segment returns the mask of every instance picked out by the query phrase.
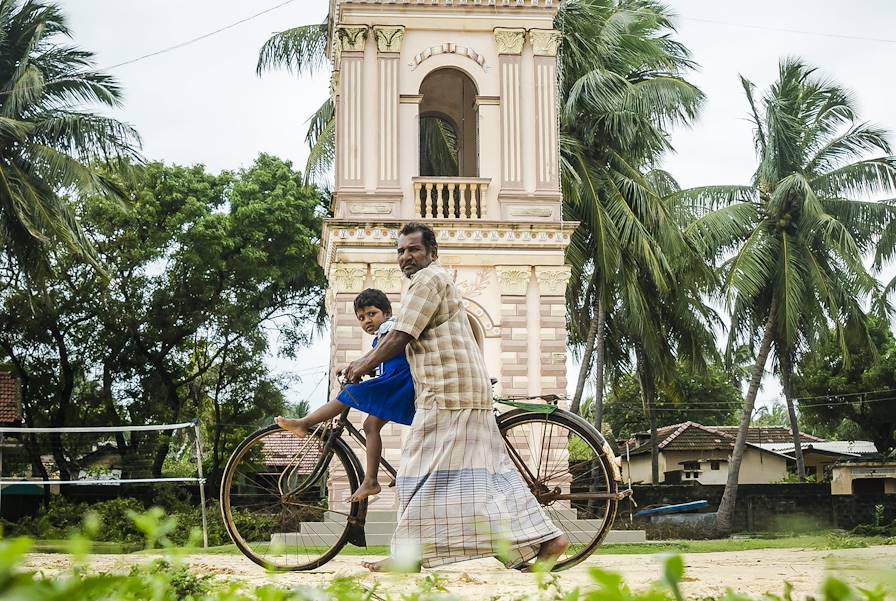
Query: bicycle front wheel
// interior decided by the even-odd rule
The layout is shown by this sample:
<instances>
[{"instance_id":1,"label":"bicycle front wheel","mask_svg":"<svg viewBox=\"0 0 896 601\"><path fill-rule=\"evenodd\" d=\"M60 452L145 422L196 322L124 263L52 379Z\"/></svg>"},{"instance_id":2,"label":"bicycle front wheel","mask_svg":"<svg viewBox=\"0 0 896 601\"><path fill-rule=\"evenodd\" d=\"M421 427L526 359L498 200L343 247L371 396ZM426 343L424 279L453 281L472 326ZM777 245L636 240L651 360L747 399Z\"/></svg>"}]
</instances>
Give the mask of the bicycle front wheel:
<instances>
[{"instance_id":1,"label":"bicycle front wheel","mask_svg":"<svg viewBox=\"0 0 896 601\"><path fill-rule=\"evenodd\" d=\"M617 510L617 484L610 463L614 458L605 451L605 441L593 427L579 418L561 409L548 414L519 411L513 411L499 418L499 428L506 442L509 455L546 514L558 528L563 529L571 544L554 566L554 570L568 569L586 558L599 546L611 529Z\"/></svg>"},{"instance_id":2,"label":"bicycle front wheel","mask_svg":"<svg viewBox=\"0 0 896 601\"><path fill-rule=\"evenodd\" d=\"M224 524L234 543L250 559L265 568L280 571L297 571L317 568L333 558L349 540L351 533L351 521L358 513L360 504L349 502L351 491L357 489L359 481L357 472L348 455L351 451L339 440L329 449L325 444L325 437L313 434L301 439L273 424L250 435L239 445L230 458L224 472L221 485L221 507Z\"/></svg>"}]
</instances>

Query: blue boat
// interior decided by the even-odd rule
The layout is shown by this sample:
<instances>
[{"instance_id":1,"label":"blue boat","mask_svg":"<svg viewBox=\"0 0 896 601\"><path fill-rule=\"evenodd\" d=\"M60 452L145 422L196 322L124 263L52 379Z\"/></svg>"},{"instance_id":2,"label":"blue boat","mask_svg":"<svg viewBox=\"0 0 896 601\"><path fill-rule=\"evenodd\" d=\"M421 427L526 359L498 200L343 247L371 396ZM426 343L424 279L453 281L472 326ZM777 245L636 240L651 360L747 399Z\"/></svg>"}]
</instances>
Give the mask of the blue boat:
<instances>
[{"instance_id":1,"label":"blue boat","mask_svg":"<svg viewBox=\"0 0 896 601\"><path fill-rule=\"evenodd\" d=\"M699 500L682 504L666 505L659 507L645 509L636 513L634 517L644 517L658 515L680 513L694 511L706 508L710 505L707 500Z\"/></svg>"}]
</instances>

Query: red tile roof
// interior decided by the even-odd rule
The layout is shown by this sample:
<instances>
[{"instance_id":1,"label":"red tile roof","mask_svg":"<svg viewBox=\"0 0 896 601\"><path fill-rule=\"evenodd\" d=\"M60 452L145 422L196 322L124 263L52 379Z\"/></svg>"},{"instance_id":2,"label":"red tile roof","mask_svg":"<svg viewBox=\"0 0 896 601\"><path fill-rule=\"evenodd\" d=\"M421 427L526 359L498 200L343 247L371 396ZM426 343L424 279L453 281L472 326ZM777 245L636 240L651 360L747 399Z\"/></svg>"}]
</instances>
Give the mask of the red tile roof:
<instances>
[{"instance_id":1,"label":"red tile roof","mask_svg":"<svg viewBox=\"0 0 896 601\"><path fill-rule=\"evenodd\" d=\"M286 431L274 433L264 438L262 450L265 464L270 467L281 467L286 466L298 460L299 473L310 474L321 457L321 441L311 438L300 438Z\"/></svg>"},{"instance_id":2,"label":"red tile roof","mask_svg":"<svg viewBox=\"0 0 896 601\"><path fill-rule=\"evenodd\" d=\"M729 450L733 449L738 429L736 426L706 426L692 422L686 422L657 429L658 449L671 451L680 450ZM780 427L751 427L748 432L747 443L753 445L763 443L792 441L792 434L790 428ZM651 445L648 441L630 450L630 454L636 454L650 452ZM800 433L802 440L806 442L818 442L823 440L807 434Z\"/></svg>"},{"instance_id":3,"label":"red tile roof","mask_svg":"<svg viewBox=\"0 0 896 601\"><path fill-rule=\"evenodd\" d=\"M0 371L0 423L5 425L18 424L21 420L21 386L19 380L7 371Z\"/></svg>"}]
</instances>

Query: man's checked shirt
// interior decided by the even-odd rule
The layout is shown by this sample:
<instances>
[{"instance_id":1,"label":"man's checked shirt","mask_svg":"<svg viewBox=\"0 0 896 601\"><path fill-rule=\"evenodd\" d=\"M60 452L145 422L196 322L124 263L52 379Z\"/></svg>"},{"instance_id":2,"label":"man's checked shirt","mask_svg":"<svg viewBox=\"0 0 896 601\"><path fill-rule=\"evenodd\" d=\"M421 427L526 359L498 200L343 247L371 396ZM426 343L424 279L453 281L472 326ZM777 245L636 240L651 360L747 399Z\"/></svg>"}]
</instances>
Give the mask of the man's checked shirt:
<instances>
[{"instance_id":1,"label":"man's checked shirt","mask_svg":"<svg viewBox=\"0 0 896 601\"><path fill-rule=\"evenodd\" d=\"M483 354L475 340L461 296L449 272L438 264L434 263L412 276L411 284L402 301L402 306L393 329L407 333L413 338L406 351L415 385L417 408L430 408L435 403L439 409L491 409L493 405L491 386Z\"/></svg>"}]
</instances>

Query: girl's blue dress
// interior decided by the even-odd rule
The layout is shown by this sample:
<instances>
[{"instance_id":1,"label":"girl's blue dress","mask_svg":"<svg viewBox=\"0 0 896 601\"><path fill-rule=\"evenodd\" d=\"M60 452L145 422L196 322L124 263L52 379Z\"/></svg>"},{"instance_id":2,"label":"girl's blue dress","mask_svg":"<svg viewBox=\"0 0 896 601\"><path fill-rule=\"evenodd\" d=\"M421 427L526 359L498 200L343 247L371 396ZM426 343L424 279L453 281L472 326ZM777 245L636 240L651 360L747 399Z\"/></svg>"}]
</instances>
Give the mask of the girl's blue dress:
<instances>
[{"instance_id":1,"label":"girl's blue dress","mask_svg":"<svg viewBox=\"0 0 896 601\"><path fill-rule=\"evenodd\" d=\"M349 384L337 395L337 400L344 404L387 421L410 425L415 413L415 391L409 365L403 352L397 356L385 362L379 367L377 376L357 384ZM395 320L391 318L381 325L373 341L373 346L375 349L379 341L392 327Z\"/></svg>"}]
</instances>

